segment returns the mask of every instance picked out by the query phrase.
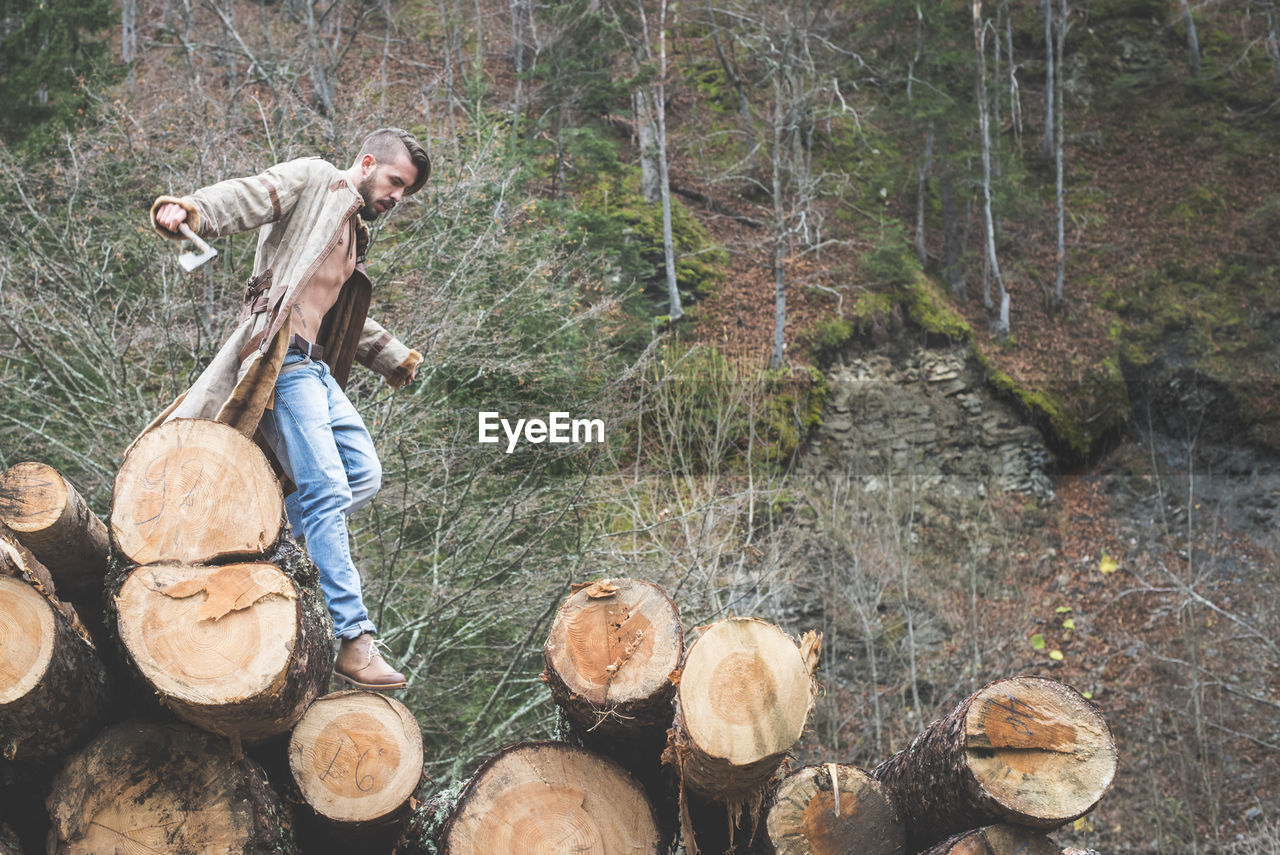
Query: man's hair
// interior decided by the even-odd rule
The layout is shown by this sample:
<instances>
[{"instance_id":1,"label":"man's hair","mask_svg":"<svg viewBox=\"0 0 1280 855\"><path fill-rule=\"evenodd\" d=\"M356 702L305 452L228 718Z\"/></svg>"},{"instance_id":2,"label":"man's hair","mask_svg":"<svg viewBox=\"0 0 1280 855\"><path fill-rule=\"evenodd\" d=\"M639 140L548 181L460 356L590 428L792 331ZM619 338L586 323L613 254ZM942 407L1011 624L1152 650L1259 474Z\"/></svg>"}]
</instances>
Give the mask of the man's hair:
<instances>
[{"instance_id":1,"label":"man's hair","mask_svg":"<svg viewBox=\"0 0 1280 855\"><path fill-rule=\"evenodd\" d=\"M379 163L389 162L403 151L408 153L417 171L417 178L405 191L406 196L416 193L429 178L431 166L426 150L409 132L399 128L389 127L376 130L366 137L357 156L357 160L370 153Z\"/></svg>"}]
</instances>

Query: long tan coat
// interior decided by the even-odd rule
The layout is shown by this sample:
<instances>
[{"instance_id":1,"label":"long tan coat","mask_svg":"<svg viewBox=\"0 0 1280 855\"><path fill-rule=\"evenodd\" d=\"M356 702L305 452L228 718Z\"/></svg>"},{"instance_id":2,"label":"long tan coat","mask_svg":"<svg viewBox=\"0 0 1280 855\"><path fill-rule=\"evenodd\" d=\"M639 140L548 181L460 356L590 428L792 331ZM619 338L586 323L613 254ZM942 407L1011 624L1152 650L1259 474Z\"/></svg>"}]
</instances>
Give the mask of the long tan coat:
<instances>
[{"instance_id":1,"label":"long tan coat","mask_svg":"<svg viewBox=\"0 0 1280 855\"><path fill-rule=\"evenodd\" d=\"M221 421L252 437L272 394L289 342L291 309L363 203L357 189L338 168L318 158L306 158L275 165L259 175L222 181L183 197L160 196L151 207L152 225L165 237L181 238L155 223L156 211L166 202L185 207L192 230L206 239L259 228L254 276L246 290L240 323L193 385L156 418L152 425L174 418L203 418ZM423 358L367 316L373 289L362 260L369 241L368 228L360 221L357 245L358 264L323 322L317 341L336 380L344 387L355 359L385 377L396 388L403 385Z\"/></svg>"}]
</instances>

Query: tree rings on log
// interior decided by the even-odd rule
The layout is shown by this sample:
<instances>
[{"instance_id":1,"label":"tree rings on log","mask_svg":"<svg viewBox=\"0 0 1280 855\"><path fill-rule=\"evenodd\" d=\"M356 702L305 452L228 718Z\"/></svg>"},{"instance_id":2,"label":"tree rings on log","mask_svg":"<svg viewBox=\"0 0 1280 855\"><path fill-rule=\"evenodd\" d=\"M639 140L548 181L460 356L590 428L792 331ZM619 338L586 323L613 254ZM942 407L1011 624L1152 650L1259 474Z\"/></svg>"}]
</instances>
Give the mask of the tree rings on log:
<instances>
[{"instance_id":1,"label":"tree rings on log","mask_svg":"<svg viewBox=\"0 0 1280 855\"><path fill-rule=\"evenodd\" d=\"M534 855L571 852L586 855L657 855L661 850L661 840L650 803L639 785L616 762L583 748L561 743L524 743L502 751L485 763L465 788L442 831L439 850L454 855Z\"/></svg>"},{"instance_id":2,"label":"tree rings on log","mask_svg":"<svg viewBox=\"0 0 1280 855\"><path fill-rule=\"evenodd\" d=\"M1064 855L1041 831L1018 826L1001 824L968 831L954 836L932 847L925 855Z\"/></svg>"},{"instance_id":3,"label":"tree rings on log","mask_svg":"<svg viewBox=\"0 0 1280 855\"><path fill-rule=\"evenodd\" d=\"M950 715L930 725L908 748L886 761L872 773L883 784L907 826L910 844L923 848L960 831L1003 821L1044 830L1058 827L1090 811L1110 787L1115 772L1116 748L1109 728L1098 709L1071 688L1050 679L1023 676L996 681L961 703Z\"/></svg>"},{"instance_id":4,"label":"tree rings on log","mask_svg":"<svg viewBox=\"0 0 1280 855\"><path fill-rule=\"evenodd\" d=\"M248 758L234 759L226 742L189 726L127 722L104 730L90 745L71 757L56 779L47 803L52 821L48 851L57 855L97 855L114 852L149 852L254 855L287 855L298 852L278 799L268 785L260 768Z\"/></svg>"},{"instance_id":5,"label":"tree rings on log","mask_svg":"<svg viewBox=\"0 0 1280 855\"><path fill-rule=\"evenodd\" d=\"M780 786L766 817L767 838L777 855L842 855L853 852L875 853L879 855L902 855L905 844L904 830L896 812L884 794L879 784L857 768L833 763L807 767L787 777Z\"/></svg>"},{"instance_id":6,"label":"tree rings on log","mask_svg":"<svg viewBox=\"0 0 1280 855\"><path fill-rule=\"evenodd\" d=\"M683 631L676 606L656 584L630 579L600 581L579 587L560 607L543 650L547 666L544 676L554 699L581 731L611 734L656 727L667 729L672 718L671 699L675 688L671 679L683 653Z\"/></svg>"},{"instance_id":7,"label":"tree rings on log","mask_svg":"<svg viewBox=\"0 0 1280 855\"><path fill-rule=\"evenodd\" d=\"M132 564L142 565L160 562L207 563L260 556L277 541L283 522L283 498L278 480L262 451L234 428L209 420L177 419L155 427L139 438L129 451L116 476L109 530L117 550Z\"/></svg>"},{"instance_id":8,"label":"tree rings on log","mask_svg":"<svg viewBox=\"0 0 1280 855\"><path fill-rule=\"evenodd\" d=\"M0 475L0 518L50 572L56 581L60 596L71 599L98 598L101 594L109 550L107 526L92 513L79 493L53 468L39 462L23 462L15 465Z\"/></svg>"},{"instance_id":9,"label":"tree rings on log","mask_svg":"<svg viewBox=\"0 0 1280 855\"><path fill-rule=\"evenodd\" d=\"M668 762L677 762L684 785L705 796L725 802L757 792L769 779L801 734L814 701L812 672L817 657L806 655L775 625L752 618L732 618L713 624L689 647L680 678L671 750L667 754ZM816 635L806 637L806 649L817 647Z\"/></svg>"},{"instance_id":10,"label":"tree rings on log","mask_svg":"<svg viewBox=\"0 0 1280 855\"><path fill-rule=\"evenodd\" d=\"M9 761L56 757L89 738L98 728L110 705L107 675L95 651L47 596L21 578L0 574L0 692L0 756Z\"/></svg>"},{"instance_id":11,"label":"tree rings on log","mask_svg":"<svg viewBox=\"0 0 1280 855\"><path fill-rule=\"evenodd\" d=\"M399 812L407 816L407 802L422 778L423 750L420 728L412 713L399 700L355 689L332 693L314 701L293 729L288 752L292 776L307 805L320 816L337 823L353 824L377 822Z\"/></svg>"},{"instance_id":12,"label":"tree rings on log","mask_svg":"<svg viewBox=\"0 0 1280 855\"><path fill-rule=\"evenodd\" d=\"M330 623L315 591L298 585L274 564L259 562L217 566L155 565L132 570L115 599L119 638L143 678L181 718L215 733L256 741L287 731L301 718L309 704L327 687L333 660Z\"/></svg>"}]
</instances>

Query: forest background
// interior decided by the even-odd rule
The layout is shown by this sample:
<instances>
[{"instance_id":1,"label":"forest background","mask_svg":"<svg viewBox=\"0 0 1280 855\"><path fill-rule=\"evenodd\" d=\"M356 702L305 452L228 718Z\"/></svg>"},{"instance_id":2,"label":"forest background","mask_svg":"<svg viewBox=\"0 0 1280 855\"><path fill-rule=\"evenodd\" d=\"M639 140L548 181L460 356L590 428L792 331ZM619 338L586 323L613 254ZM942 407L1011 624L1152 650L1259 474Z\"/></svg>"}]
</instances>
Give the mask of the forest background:
<instances>
[{"instance_id":1,"label":"forest background","mask_svg":"<svg viewBox=\"0 0 1280 855\"><path fill-rule=\"evenodd\" d=\"M349 390L378 443L386 472L381 499L352 521L355 551L383 639L414 683L403 695L423 726L429 774L446 786L505 744L552 733L555 713L538 675L548 625L571 583L606 576L642 577L667 587L690 628L735 613L824 632L823 692L796 760L876 764L990 678L1045 673L1088 693L1113 723L1122 762L1113 793L1060 839L1106 851L1280 853L1280 613L1276 599L1280 185L1280 49L1272 0L684 0L122 0L4 0L0 17L0 467L34 458L58 467L104 516L123 450L153 415L195 378L231 327L256 243L251 234L219 240L220 259L188 276L146 222L150 200L313 154L345 167L368 129L399 124L426 141L435 165L430 184L375 229L375 317L428 356L413 387L398 394L358 371ZM918 380L922 353L957 356L979 391L1037 437L1045 476L1016 484L931 469L927 443L819 457L823 429L844 418L865 438L860 412L836 404L832 376L877 354ZM479 444L478 411L525 419L558 411L607 421L605 444ZM913 423L878 427L909 436Z\"/></svg>"}]
</instances>

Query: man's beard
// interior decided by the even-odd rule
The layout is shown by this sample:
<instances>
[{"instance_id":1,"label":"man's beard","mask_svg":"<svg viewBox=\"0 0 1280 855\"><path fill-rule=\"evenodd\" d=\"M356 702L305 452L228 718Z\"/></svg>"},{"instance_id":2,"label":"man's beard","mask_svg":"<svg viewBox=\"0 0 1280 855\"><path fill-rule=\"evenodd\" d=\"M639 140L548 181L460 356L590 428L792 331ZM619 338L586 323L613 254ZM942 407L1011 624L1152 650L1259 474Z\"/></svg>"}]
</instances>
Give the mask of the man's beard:
<instances>
[{"instance_id":1,"label":"man's beard","mask_svg":"<svg viewBox=\"0 0 1280 855\"><path fill-rule=\"evenodd\" d=\"M360 217L367 222L376 220L382 212L376 206L372 197L376 170L371 172L361 180L358 190L364 204L359 213Z\"/></svg>"}]
</instances>

